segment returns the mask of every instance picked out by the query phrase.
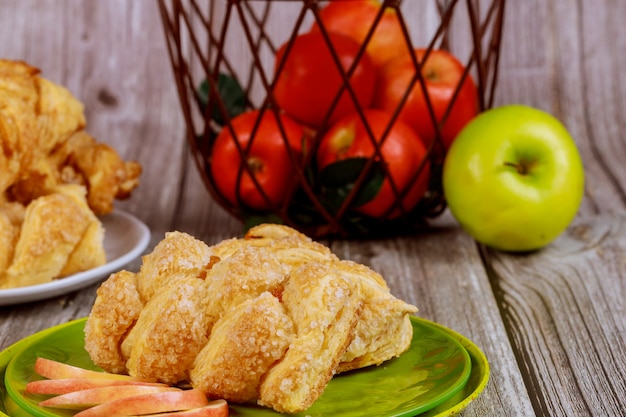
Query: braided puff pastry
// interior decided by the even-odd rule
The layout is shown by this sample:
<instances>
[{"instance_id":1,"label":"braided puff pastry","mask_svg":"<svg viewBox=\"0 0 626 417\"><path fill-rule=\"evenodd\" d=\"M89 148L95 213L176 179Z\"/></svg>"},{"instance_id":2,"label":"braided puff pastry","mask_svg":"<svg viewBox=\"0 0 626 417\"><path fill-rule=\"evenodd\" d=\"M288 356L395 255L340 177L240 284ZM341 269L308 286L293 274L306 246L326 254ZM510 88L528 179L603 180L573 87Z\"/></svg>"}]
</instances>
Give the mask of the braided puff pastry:
<instances>
[{"instance_id":1,"label":"braided puff pastry","mask_svg":"<svg viewBox=\"0 0 626 417\"><path fill-rule=\"evenodd\" d=\"M293 322L286 314L283 306L277 298L268 292L263 292L261 295L243 302L229 314L225 315L215 324L208 342L197 356L190 374L191 384L214 398L227 398L232 401L243 402L256 400L262 378L274 364L284 356L295 335Z\"/></svg>"},{"instance_id":2,"label":"braided puff pastry","mask_svg":"<svg viewBox=\"0 0 626 417\"><path fill-rule=\"evenodd\" d=\"M259 404L270 406L280 412L294 413L309 408L320 395L328 382L336 372L338 364L352 339L354 326L359 318L362 302L358 285L340 274L328 265L311 263L303 266L294 271L285 285L283 296L283 303L296 324L296 338L287 351L283 359L270 369L260 387Z\"/></svg>"},{"instance_id":3,"label":"braided puff pastry","mask_svg":"<svg viewBox=\"0 0 626 417\"><path fill-rule=\"evenodd\" d=\"M86 349L95 363L110 372L124 372L153 381L189 384L204 391L208 396L236 402L255 402L280 412L293 413L304 411L318 399L333 376L340 372L378 364L401 354L408 348L413 332L408 316L418 309L392 296L384 278L366 266L340 259L325 246L286 226L261 225L251 229L242 239L229 239L212 246L183 233L171 232L146 256L138 274L125 271L112 275L101 287L85 327Z\"/></svg>"}]
</instances>

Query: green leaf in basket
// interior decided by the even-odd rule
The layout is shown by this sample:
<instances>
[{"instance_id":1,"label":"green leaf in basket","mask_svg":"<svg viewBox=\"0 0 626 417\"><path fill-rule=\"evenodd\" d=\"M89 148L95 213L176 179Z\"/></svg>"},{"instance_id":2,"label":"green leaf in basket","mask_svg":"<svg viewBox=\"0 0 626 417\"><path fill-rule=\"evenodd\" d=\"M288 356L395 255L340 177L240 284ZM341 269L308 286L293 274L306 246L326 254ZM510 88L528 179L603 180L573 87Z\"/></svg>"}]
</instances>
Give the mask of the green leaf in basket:
<instances>
[{"instance_id":1,"label":"green leaf in basket","mask_svg":"<svg viewBox=\"0 0 626 417\"><path fill-rule=\"evenodd\" d=\"M349 158L329 164L320 173L320 182L324 190L324 194L331 209L336 211L350 194L353 190L361 174L365 168L369 160L368 158L357 157L359 158ZM384 180L385 175L380 163L375 161L369 170L365 180L352 201L352 206L357 207L371 201L378 193Z\"/></svg>"},{"instance_id":2,"label":"green leaf in basket","mask_svg":"<svg viewBox=\"0 0 626 417\"><path fill-rule=\"evenodd\" d=\"M222 73L219 73L217 81L217 89L221 100L231 118L241 113L245 110L245 92L235 78ZM198 89L198 95L200 102L203 113L209 103L210 93L210 86L208 80L203 80ZM224 125L224 119L217 104L213 103L212 119L220 125Z\"/></svg>"}]
</instances>

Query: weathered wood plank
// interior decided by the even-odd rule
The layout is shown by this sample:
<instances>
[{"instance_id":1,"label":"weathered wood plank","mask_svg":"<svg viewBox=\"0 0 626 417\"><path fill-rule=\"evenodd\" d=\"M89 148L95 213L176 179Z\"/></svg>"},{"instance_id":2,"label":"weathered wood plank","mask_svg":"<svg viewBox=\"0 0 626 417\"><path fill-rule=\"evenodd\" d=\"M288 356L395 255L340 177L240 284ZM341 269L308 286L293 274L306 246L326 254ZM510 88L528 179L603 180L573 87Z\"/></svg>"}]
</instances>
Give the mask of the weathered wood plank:
<instances>
[{"instance_id":1,"label":"weathered wood plank","mask_svg":"<svg viewBox=\"0 0 626 417\"><path fill-rule=\"evenodd\" d=\"M626 137L624 133L626 126L626 101L624 93L626 89L626 76L622 70L626 53L626 26L623 21L626 14L626 3L606 1L606 6L581 2L577 17L580 25L575 29L571 27L564 35L564 39L577 37L580 49L575 65L579 65L581 76L580 85L584 114L583 121L587 129L589 141L588 148L583 150L583 154L591 155L606 175L606 181L612 185L605 194L602 189L596 190L595 183L589 183L589 197L594 200L600 212L618 212L626 208L626 171L623 166L626 159ZM561 13L565 6L561 5L556 13ZM564 31L568 28L563 24L558 30Z\"/></svg>"},{"instance_id":2,"label":"weathered wood plank","mask_svg":"<svg viewBox=\"0 0 626 417\"><path fill-rule=\"evenodd\" d=\"M562 120L574 137L581 152L586 171L586 195L575 226L545 250L526 256L516 256L485 250L484 257L510 339L537 415L624 415L623 357L624 335L624 265L622 260L624 227L622 217L595 217L595 213L621 212L624 207L623 169L620 164L626 154L624 138L618 133L624 124L624 116L620 112L624 87L623 76L616 72L624 52L624 26L618 22L625 12L610 2L600 2L593 5L571 2L539 2L530 3L509 2L499 97L499 103L522 102L546 110Z\"/></svg>"},{"instance_id":3,"label":"weathered wood plank","mask_svg":"<svg viewBox=\"0 0 626 417\"><path fill-rule=\"evenodd\" d=\"M626 263L623 255L626 251L626 217L605 215L579 221L552 244L543 250L532 254L514 256L488 250L484 254L492 268L490 276L522 372L537 414L554 416L621 415L626 409L626 385L624 377L626 370Z\"/></svg>"},{"instance_id":4,"label":"weathered wood plank","mask_svg":"<svg viewBox=\"0 0 626 417\"><path fill-rule=\"evenodd\" d=\"M95 298L95 292L99 284L96 284L82 291L75 292L48 300L12 306L0 306L0 351L14 343L37 332L69 321L87 316Z\"/></svg>"},{"instance_id":5,"label":"weathered wood plank","mask_svg":"<svg viewBox=\"0 0 626 417\"><path fill-rule=\"evenodd\" d=\"M587 174L587 194L575 226L548 248L532 255L516 256L490 251L477 252L475 244L445 215L425 235L391 240L362 242L352 241L335 242L332 247L339 255L371 265L389 280L393 291L421 307L419 315L441 323L469 337L489 355L493 377L484 394L463 415L624 415L625 286L626 268L624 257L626 228L623 213L626 206L626 172L621 168L626 154L624 99L626 80L623 70L626 48L626 3L610 1L582 2L507 1L507 16L497 103L525 103L549 111L563 120L581 148ZM211 243L240 233L240 225L210 200L183 143L184 129L155 1L5 0L0 7L0 56L23 59L43 69L45 76L66 86L85 103L89 130L100 140L112 144L127 158L137 158L145 168L141 185L130 200L117 205L146 221L153 231L153 246L167 230L185 230ZM95 287L49 301L13 307L0 307L0 349L37 331L87 314L95 296ZM426 26L416 28L416 37L431 33L434 11L430 9L423 15L412 9L409 14L426 20ZM136 262L128 268L135 271L140 264ZM412 7L414 2L405 1L403 7Z\"/></svg>"}]
</instances>

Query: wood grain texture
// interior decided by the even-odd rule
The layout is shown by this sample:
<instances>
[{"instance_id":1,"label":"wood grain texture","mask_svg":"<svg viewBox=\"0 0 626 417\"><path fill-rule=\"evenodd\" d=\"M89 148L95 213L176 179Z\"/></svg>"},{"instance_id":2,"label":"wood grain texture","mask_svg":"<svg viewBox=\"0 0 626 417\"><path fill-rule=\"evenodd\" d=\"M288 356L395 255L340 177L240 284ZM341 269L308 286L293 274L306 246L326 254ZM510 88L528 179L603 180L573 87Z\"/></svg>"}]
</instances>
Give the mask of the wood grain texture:
<instances>
[{"instance_id":1,"label":"wood grain texture","mask_svg":"<svg viewBox=\"0 0 626 417\"><path fill-rule=\"evenodd\" d=\"M539 415L585 416L590 415L620 415L626 408L625 360L626 347L626 262L623 256L613 255L626 253L626 217L602 216L578 222L546 249L535 254L514 256L489 251L485 252L492 284L536 412Z\"/></svg>"},{"instance_id":2,"label":"wood grain texture","mask_svg":"<svg viewBox=\"0 0 626 417\"><path fill-rule=\"evenodd\" d=\"M479 247L459 227L448 212L433 222L431 229L419 235L386 240L329 242L339 256L368 264L387 278L393 293L420 307L419 315L452 328L474 341L489 357L492 375L486 390L462 415L467 416L626 416L625 348L626 342L626 171L622 168L626 157L625 129L626 65L626 3L622 1L542 0L507 1L506 18L496 104L521 103L545 110L561 119L579 145L586 171L586 196L575 224L548 248L531 254L511 255ZM44 76L69 88L84 104L90 133L113 146L127 159L138 159L144 168L141 184L130 199L116 205L146 222L153 232L149 250L170 230L183 230L211 243L242 233L241 225L209 198L183 139L185 129L155 0L3 0L0 4L0 57L22 59L42 69ZM39 330L89 314L96 286L43 302L0 308L0 350ZM437 14L433 2L403 1L407 16L421 22L414 30L415 39L431 36ZM467 52L461 26L450 40L462 55ZM138 271L139 259L126 268ZM277 37L285 27L271 28ZM284 19L290 19L292 11L284 11Z\"/></svg>"}]
</instances>

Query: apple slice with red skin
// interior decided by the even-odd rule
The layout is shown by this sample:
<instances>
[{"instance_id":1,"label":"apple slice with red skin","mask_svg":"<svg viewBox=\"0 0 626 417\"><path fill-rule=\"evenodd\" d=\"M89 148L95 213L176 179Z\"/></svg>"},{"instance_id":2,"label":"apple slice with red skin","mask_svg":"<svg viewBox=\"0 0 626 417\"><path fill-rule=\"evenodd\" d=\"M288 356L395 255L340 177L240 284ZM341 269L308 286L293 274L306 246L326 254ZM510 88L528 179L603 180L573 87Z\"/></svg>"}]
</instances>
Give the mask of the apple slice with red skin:
<instances>
[{"instance_id":1,"label":"apple slice with red skin","mask_svg":"<svg viewBox=\"0 0 626 417\"><path fill-rule=\"evenodd\" d=\"M209 403L205 394L201 391L197 389L163 392L133 396L107 402L84 410L74 415L74 417L113 417L167 413L178 411L184 411L207 406Z\"/></svg>"},{"instance_id":2,"label":"apple slice with red skin","mask_svg":"<svg viewBox=\"0 0 626 417\"><path fill-rule=\"evenodd\" d=\"M140 381L140 379L125 375L89 370L67 364L42 357L38 357L35 362L34 371L41 376L51 379L85 378L94 379L109 379L131 381Z\"/></svg>"},{"instance_id":3,"label":"apple slice with red skin","mask_svg":"<svg viewBox=\"0 0 626 417\"><path fill-rule=\"evenodd\" d=\"M169 413L162 413L154 415L160 417L229 417L229 410L227 402L222 399L212 401L206 406L183 411ZM126 416L129 417L148 417L150 415L138 416Z\"/></svg>"},{"instance_id":4,"label":"apple slice with red skin","mask_svg":"<svg viewBox=\"0 0 626 417\"><path fill-rule=\"evenodd\" d=\"M168 385L161 383L157 383L138 381L121 380L101 378L71 378L67 379L47 379L28 382L25 388L25 392L31 394L58 395L95 388L113 386L119 387L124 386L140 386L167 387Z\"/></svg>"},{"instance_id":5,"label":"apple slice with red skin","mask_svg":"<svg viewBox=\"0 0 626 417\"><path fill-rule=\"evenodd\" d=\"M163 392L182 391L178 388L163 386L134 386L128 385L126 386L110 386L87 389L56 396L40 402L39 406L69 409L82 409L112 401L128 397Z\"/></svg>"}]
</instances>

